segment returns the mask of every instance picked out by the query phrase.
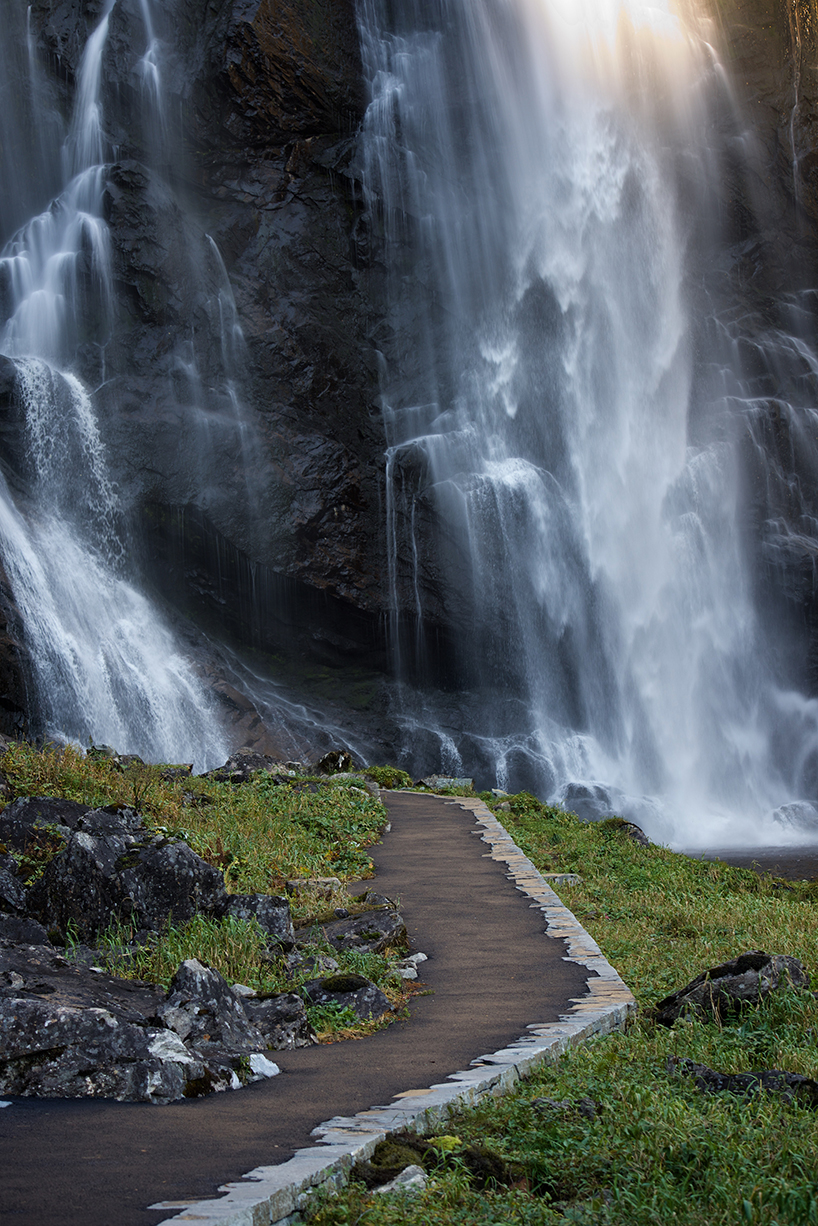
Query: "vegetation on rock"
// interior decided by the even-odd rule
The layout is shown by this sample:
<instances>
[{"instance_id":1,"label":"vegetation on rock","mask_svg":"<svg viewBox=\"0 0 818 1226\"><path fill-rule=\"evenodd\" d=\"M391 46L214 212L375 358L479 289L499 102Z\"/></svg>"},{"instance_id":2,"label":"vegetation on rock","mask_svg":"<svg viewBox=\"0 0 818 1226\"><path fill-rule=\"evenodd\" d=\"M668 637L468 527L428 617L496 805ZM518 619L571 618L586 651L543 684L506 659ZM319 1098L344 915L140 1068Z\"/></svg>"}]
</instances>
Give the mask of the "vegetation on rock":
<instances>
[{"instance_id":1,"label":"vegetation on rock","mask_svg":"<svg viewBox=\"0 0 818 1226\"><path fill-rule=\"evenodd\" d=\"M367 848L379 838L387 819L384 806L351 779L338 781L306 775L285 777L258 771L247 783L235 784L191 775L187 767L148 764L71 747L46 746L44 751L22 742L9 745L0 763L11 795L48 796L88 803L89 807L126 806L139 811L148 827L172 840L183 839L207 862L223 872L229 893L283 894L288 881L331 875L342 882L327 899L309 891L292 893L290 905L302 949L296 963L270 953L269 939L255 921L197 915L135 944L128 926L113 924L103 938L109 968L115 974L168 986L181 961L197 957L233 982L241 982L264 995L296 991L321 972L321 960L332 958L344 974L370 978L400 1007L408 990L391 965L399 953L390 949L380 954L332 947L321 933L321 924L336 919L334 907L342 907L353 916L368 909L348 894L345 883L372 876L373 867ZM320 1037L343 1037L376 1029L379 1021L361 1022L347 1010L307 1006ZM46 831L35 846L14 855L32 881L64 844Z\"/></svg>"}]
</instances>

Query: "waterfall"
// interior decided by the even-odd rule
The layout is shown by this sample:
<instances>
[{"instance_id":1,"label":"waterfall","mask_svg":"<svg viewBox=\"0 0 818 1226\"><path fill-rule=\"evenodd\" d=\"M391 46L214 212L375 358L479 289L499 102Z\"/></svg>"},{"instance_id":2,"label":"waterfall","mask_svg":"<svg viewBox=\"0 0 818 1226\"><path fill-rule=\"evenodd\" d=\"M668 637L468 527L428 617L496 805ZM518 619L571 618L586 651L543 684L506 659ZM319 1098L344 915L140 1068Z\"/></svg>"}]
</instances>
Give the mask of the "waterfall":
<instances>
[{"instance_id":1,"label":"waterfall","mask_svg":"<svg viewBox=\"0 0 818 1226\"><path fill-rule=\"evenodd\" d=\"M814 416L816 354L807 328L769 327L752 341L754 369L748 374L746 323L725 285L711 293L720 258L714 106L725 107L723 78L703 28L657 0L428 0L396 6L385 0L358 0L359 25L370 98L361 148L367 222L380 243L390 273L388 328L383 330L382 404L387 443L387 521L394 648L406 761L475 775L483 786L527 787L590 818L616 812L639 822L653 838L680 846L814 838L818 705L782 665L788 630L764 613L757 547L749 539L748 452L764 470L769 496L758 514L768 560L793 540L792 519L775 520L785 478L768 459L762 425L771 387L756 376L788 369L802 400L781 404L803 439ZM806 317L808 303L792 301L790 317Z\"/></svg>"},{"instance_id":2,"label":"waterfall","mask_svg":"<svg viewBox=\"0 0 818 1226\"><path fill-rule=\"evenodd\" d=\"M0 275L7 318L0 332L0 351L15 364L14 399L23 424L19 469L0 487L0 537L3 562L23 623L34 670L37 704L44 733L53 738L105 742L153 760L193 761L200 768L224 759L227 749L205 690L161 611L130 580L119 493L109 475L104 445L91 394L71 368L79 347L98 349L104 378L104 353L116 324L108 228L102 212L109 151L101 102L103 58L115 0L109 0L85 47L76 89L73 114L62 147L63 183L47 208L20 227L0 254ZM146 105L156 111L161 102L149 0L141 0L148 46L139 64L146 86ZM31 112L43 105L32 87ZM37 68L32 54L31 82Z\"/></svg>"}]
</instances>

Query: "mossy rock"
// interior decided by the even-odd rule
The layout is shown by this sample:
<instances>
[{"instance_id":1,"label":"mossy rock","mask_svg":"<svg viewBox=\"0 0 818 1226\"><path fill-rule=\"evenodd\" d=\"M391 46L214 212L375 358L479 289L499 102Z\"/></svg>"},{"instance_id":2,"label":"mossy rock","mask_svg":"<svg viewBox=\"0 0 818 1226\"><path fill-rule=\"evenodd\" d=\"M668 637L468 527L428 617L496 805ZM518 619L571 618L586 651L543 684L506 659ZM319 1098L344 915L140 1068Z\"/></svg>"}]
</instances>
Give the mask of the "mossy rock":
<instances>
[{"instance_id":1,"label":"mossy rock","mask_svg":"<svg viewBox=\"0 0 818 1226\"><path fill-rule=\"evenodd\" d=\"M370 981L364 977L353 973L339 973L320 980L322 989L333 994L342 994L355 992L367 986Z\"/></svg>"},{"instance_id":2,"label":"mossy rock","mask_svg":"<svg viewBox=\"0 0 818 1226\"><path fill-rule=\"evenodd\" d=\"M416 1165L426 1166L427 1160L432 1167L438 1165L439 1155L428 1141L409 1133L399 1133L388 1137L376 1146L370 1161L359 1161L353 1166L350 1176L353 1180L363 1183L369 1188L381 1186L391 1181L409 1166Z\"/></svg>"},{"instance_id":3,"label":"mossy rock","mask_svg":"<svg viewBox=\"0 0 818 1226\"><path fill-rule=\"evenodd\" d=\"M468 1171L471 1183L479 1190L523 1185L527 1179L525 1169L518 1163L508 1161L493 1151L481 1146L456 1147L456 1152L442 1152L441 1147L430 1140L406 1132L394 1134L376 1146L370 1162L357 1162L351 1171L351 1178L371 1188L383 1185L395 1178L408 1166L420 1165L430 1173L456 1164Z\"/></svg>"},{"instance_id":4,"label":"mossy rock","mask_svg":"<svg viewBox=\"0 0 818 1226\"><path fill-rule=\"evenodd\" d=\"M381 787L388 789L395 789L412 786L413 781L410 775L396 767L388 765L367 767L363 774Z\"/></svg>"},{"instance_id":5,"label":"mossy rock","mask_svg":"<svg viewBox=\"0 0 818 1226\"><path fill-rule=\"evenodd\" d=\"M468 1146L459 1153L458 1157L468 1170L472 1184L479 1190L490 1189L494 1187L510 1187L521 1183L525 1178L525 1171L521 1164L510 1162L485 1147Z\"/></svg>"}]
</instances>

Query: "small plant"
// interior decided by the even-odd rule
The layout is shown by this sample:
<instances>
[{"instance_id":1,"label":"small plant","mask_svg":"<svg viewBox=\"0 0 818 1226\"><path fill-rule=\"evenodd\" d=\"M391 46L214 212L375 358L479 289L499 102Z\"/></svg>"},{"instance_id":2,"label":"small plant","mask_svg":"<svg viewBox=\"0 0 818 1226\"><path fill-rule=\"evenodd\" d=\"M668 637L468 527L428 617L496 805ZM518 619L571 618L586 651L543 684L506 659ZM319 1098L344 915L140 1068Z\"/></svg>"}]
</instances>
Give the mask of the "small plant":
<instances>
[{"instance_id":1,"label":"small plant","mask_svg":"<svg viewBox=\"0 0 818 1226\"><path fill-rule=\"evenodd\" d=\"M360 1026L360 1020L355 1012L351 1007L342 1005L338 1002L328 1002L324 1004L307 1005L307 1016L319 1039L323 1039L340 1034L346 1031L354 1030Z\"/></svg>"},{"instance_id":2,"label":"small plant","mask_svg":"<svg viewBox=\"0 0 818 1226\"><path fill-rule=\"evenodd\" d=\"M35 829L22 852L9 848L9 853L16 862L18 875L27 885L31 885L41 877L46 867L65 848L65 840L61 832L55 826L48 824Z\"/></svg>"},{"instance_id":3,"label":"small plant","mask_svg":"<svg viewBox=\"0 0 818 1226\"><path fill-rule=\"evenodd\" d=\"M381 787L388 789L395 789L412 787L413 781L411 776L406 772L394 766L368 766L363 773Z\"/></svg>"}]
</instances>

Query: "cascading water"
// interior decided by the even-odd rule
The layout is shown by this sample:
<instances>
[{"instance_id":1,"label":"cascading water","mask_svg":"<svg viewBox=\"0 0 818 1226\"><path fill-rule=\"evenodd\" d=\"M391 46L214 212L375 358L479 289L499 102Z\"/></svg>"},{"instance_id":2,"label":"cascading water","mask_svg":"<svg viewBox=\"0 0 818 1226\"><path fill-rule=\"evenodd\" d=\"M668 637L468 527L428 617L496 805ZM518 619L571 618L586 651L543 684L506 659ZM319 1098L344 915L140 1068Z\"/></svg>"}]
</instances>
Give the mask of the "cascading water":
<instances>
[{"instance_id":1,"label":"cascading water","mask_svg":"<svg viewBox=\"0 0 818 1226\"><path fill-rule=\"evenodd\" d=\"M97 347L103 358L115 317L108 233L102 206L106 152L100 100L102 61L114 0L109 0L87 43L78 80L73 117L62 147L63 187L46 211L30 220L10 240L0 258L8 317L0 335L0 351L15 363L15 397L25 428L14 493L4 480L0 496L0 534L3 560L22 619L35 673L38 705L45 732L52 737L105 742L154 760L191 760L201 767L224 759L226 748L208 698L159 610L128 581L119 498L107 472L104 450L89 393L70 368L78 346ZM141 63L148 103L155 108L159 98L156 50L147 0L142 0L148 46ZM31 111L36 110L33 60Z\"/></svg>"},{"instance_id":2,"label":"cascading water","mask_svg":"<svg viewBox=\"0 0 818 1226\"><path fill-rule=\"evenodd\" d=\"M720 80L700 28L685 28L666 4L610 0L443 0L396 6L385 0L359 0L359 24L371 97L363 139L363 176L371 226L379 231L392 277L383 384L393 628L407 761L477 775L484 786L527 787L592 817L615 811L639 821L653 837L681 845L809 838L816 781L810 776L818 742L818 707L779 678L758 596L753 550L745 539L746 446L760 395L741 367L741 312L715 308L695 287L718 244L715 180L719 152L707 148L709 96ZM810 341L778 330L759 341L768 373L797 357L801 386L818 371ZM766 527L769 550L784 536Z\"/></svg>"}]
</instances>

